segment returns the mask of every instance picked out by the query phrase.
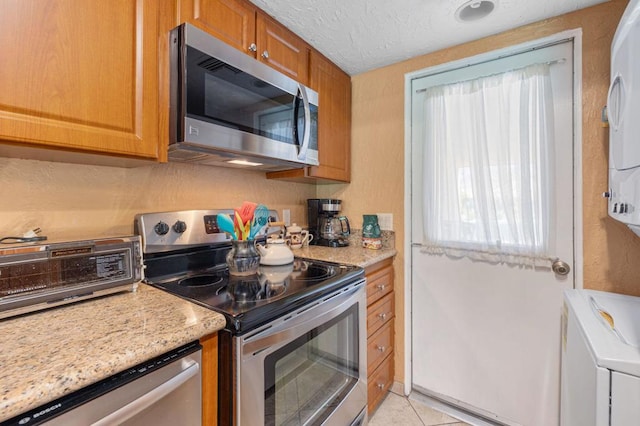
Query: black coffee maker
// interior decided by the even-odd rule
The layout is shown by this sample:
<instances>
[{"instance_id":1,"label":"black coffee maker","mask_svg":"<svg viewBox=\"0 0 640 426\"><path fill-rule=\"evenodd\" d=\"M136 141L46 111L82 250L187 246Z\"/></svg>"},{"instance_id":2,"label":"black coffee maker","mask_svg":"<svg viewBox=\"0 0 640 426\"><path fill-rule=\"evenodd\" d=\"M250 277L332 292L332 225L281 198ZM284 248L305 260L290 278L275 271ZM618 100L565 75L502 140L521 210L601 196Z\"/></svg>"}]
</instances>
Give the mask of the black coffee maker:
<instances>
[{"instance_id":1,"label":"black coffee maker","mask_svg":"<svg viewBox=\"0 0 640 426\"><path fill-rule=\"evenodd\" d=\"M341 208L341 200L335 199L308 199L308 220L309 232L314 236L310 244L332 247L343 247L349 245L348 238L350 231L350 226L347 218L339 215Z\"/></svg>"}]
</instances>

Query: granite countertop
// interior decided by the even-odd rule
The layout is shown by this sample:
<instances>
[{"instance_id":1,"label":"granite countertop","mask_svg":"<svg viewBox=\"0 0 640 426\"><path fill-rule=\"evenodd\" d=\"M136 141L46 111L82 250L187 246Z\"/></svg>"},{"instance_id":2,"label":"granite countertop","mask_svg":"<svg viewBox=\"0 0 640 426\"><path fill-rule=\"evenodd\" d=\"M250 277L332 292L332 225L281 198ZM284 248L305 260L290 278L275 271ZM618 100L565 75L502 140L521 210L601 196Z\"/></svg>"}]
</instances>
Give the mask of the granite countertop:
<instances>
[{"instance_id":1,"label":"granite countertop","mask_svg":"<svg viewBox=\"0 0 640 426\"><path fill-rule=\"evenodd\" d=\"M122 371L130 367L222 329L226 319L220 314L141 283L136 292L127 292L38 312L0 321L0 422ZM383 248L379 250L362 248L360 237L351 235L349 246L337 248L311 246L293 250L295 256L305 258L354 265L365 268L397 254L392 238L383 238Z\"/></svg>"},{"instance_id":2,"label":"granite countertop","mask_svg":"<svg viewBox=\"0 0 640 426\"><path fill-rule=\"evenodd\" d=\"M136 292L122 293L0 321L0 422L79 389L199 338L222 329L226 322L222 315L141 283Z\"/></svg>"},{"instance_id":3,"label":"granite countertop","mask_svg":"<svg viewBox=\"0 0 640 426\"><path fill-rule=\"evenodd\" d=\"M357 230L349 238L350 245L345 247L328 247L312 245L292 250L296 257L354 265L365 268L397 254L394 242L394 236L392 232L383 231L383 244L381 249L375 250L362 247L362 240Z\"/></svg>"}]
</instances>

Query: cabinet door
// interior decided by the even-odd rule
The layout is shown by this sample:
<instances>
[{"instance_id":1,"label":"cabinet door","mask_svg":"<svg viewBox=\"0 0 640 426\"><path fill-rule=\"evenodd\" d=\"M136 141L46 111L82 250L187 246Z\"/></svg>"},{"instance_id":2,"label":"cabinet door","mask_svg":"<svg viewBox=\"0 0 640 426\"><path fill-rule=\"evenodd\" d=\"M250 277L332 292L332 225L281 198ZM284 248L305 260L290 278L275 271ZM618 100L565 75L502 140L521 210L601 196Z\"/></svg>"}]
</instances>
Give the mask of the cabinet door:
<instances>
[{"instance_id":1,"label":"cabinet door","mask_svg":"<svg viewBox=\"0 0 640 426\"><path fill-rule=\"evenodd\" d=\"M255 57L256 49L251 47L256 43L255 23L256 9L250 3L240 0L179 0L178 23L188 22L197 26L237 49Z\"/></svg>"},{"instance_id":2,"label":"cabinet door","mask_svg":"<svg viewBox=\"0 0 640 426\"><path fill-rule=\"evenodd\" d=\"M256 19L256 33L258 52L257 50L258 59L302 84L308 85L309 75L309 47L305 42L280 24L265 14L258 12Z\"/></svg>"},{"instance_id":3,"label":"cabinet door","mask_svg":"<svg viewBox=\"0 0 640 426\"><path fill-rule=\"evenodd\" d=\"M310 56L311 72L310 86L319 93L318 132L318 145L320 166L310 168L309 175L313 177L350 182L351 146L350 134L351 130L351 84L350 77L317 52L312 51Z\"/></svg>"},{"instance_id":4,"label":"cabinet door","mask_svg":"<svg viewBox=\"0 0 640 426\"><path fill-rule=\"evenodd\" d=\"M108 1L62 0L41 1L31 0L0 0L0 57L4 58L0 70L0 138L14 143L129 156L154 159L159 158L159 55L160 11L168 2L153 0L112 0Z\"/></svg>"}]
</instances>

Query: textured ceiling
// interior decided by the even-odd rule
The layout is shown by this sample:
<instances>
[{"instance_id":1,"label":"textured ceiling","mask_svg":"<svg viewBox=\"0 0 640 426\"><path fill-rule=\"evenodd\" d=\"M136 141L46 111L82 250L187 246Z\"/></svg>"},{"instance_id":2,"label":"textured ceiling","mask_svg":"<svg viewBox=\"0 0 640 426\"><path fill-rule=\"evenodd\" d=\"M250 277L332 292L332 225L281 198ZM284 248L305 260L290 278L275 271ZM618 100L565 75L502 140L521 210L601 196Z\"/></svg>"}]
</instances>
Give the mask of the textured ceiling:
<instances>
[{"instance_id":1,"label":"textured ceiling","mask_svg":"<svg viewBox=\"0 0 640 426\"><path fill-rule=\"evenodd\" d=\"M607 0L495 0L496 6L492 14L477 21L461 23L454 16L457 8L468 0L249 0L311 44L350 75L357 74L419 55L435 51L551 17L594 5Z\"/></svg>"}]
</instances>

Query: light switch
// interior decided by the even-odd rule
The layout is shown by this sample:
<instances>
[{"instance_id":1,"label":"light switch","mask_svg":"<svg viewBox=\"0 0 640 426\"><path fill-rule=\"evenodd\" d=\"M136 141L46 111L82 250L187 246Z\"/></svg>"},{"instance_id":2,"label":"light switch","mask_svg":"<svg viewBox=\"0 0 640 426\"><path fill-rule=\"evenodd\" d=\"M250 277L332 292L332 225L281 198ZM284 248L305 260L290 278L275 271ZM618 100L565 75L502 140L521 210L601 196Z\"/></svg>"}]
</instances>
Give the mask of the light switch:
<instances>
[{"instance_id":1,"label":"light switch","mask_svg":"<svg viewBox=\"0 0 640 426\"><path fill-rule=\"evenodd\" d=\"M291 217L290 219L290 209L283 209L282 221L285 223L285 226L290 226L291 222L290 224Z\"/></svg>"}]
</instances>

